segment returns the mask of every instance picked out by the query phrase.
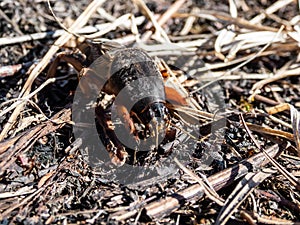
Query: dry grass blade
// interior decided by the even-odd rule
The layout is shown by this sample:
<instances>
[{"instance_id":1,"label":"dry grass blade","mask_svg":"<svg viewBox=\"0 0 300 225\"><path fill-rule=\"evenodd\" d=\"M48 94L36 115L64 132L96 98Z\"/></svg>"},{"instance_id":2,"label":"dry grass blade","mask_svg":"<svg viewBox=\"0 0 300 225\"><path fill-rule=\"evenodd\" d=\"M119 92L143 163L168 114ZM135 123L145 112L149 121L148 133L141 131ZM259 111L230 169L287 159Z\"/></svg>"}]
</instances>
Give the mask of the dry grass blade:
<instances>
[{"instance_id":1,"label":"dry grass blade","mask_svg":"<svg viewBox=\"0 0 300 225\"><path fill-rule=\"evenodd\" d=\"M260 215L257 213L253 213L249 212L241 211L241 216L250 224L256 224L257 222L261 224L280 225L300 225L300 222L295 222L288 220L279 218L272 216L266 216Z\"/></svg>"},{"instance_id":2,"label":"dry grass blade","mask_svg":"<svg viewBox=\"0 0 300 225\"><path fill-rule=\"evenodd\" d=\"M222 60L225 60L226 57L221 53L222 51L222 46L228 45L228 44L233 42L234 38L236 35L236 33L232 31L227 29L223 29L219 34L215 42L214 47L215 48L216 56Z\"/></svg>"},{"instance_id":3,"label":"dry grass blade","mask_svg":"<svg viewBox=\"0 0 300 225\"><path fill-rule=\"evenodd\" d=\"M8 192L0 193L0 199L4 199L13 197L18 196L22 196L30 194L36 191L36 189L32 186L26 186L21 188L16 191L12 191Z\"/></svg>"},{"instance_id":4,"label":"dry grass blade","mask_svg":"<svg viewBox=\"0 0 300 225\"><path fill-rule=\"evenodd\" d=\"M204 192L207 196L209 198L213 201L214 201L219 205L224 205L224 199L221 198L209 183L205 182L205 180L203 180L190 170L188 169L181 163L179 161L177 158L174 158L175 163L179 166L181 170L182 170L192 178L196 181L203 187L204 191Z\"/></svg>"},{"instance_id":5,"label":"dry grass blade","mask_svg":"<svg viewBox=\"0 0 300 225\"><path fill-rule=\"evenodd\" d=\"M170 42L170 41L167 35L163 29L162 31L163 33L159 35L160 30L162 29L161 26L177 11L183 4L186 0L177 0L159 19L157 22L157 24L155 18L153 18L155 22L153 23L152 19L150 18L154 26L158 26L158 31L156 28L156 33L155 35L158 39L160 35L162 36L166 36L166 42ZM149 39L153 32L151 31L149 31L144 34L143 33L142 41L145 42ZM142 4L139 6L143 8L144 7ZM140 0L138 0L137 3L138 5ZM149 12L151 13L150 9ZM136 0L134 0L135 3Z\"/></svg>"},{"instance_id":6,"label":"dry grass blade","mask_svg":"<svg viewBox=\"0 0 300 225\"><path fill-rule=\"evenodd\" d=\"M14 210L27 203L31 200L33 199L41 193L41 192L45 189L41 188L39 189L38 189L34 192L32 193L28 196L24 198L19 202L15 204L1 213L0 214L0 219L1 221Z\"/></svg>"},{"instance_id":7,"label":"dry grass blade","mask_svg":"<svg viewBox=\"0 0 300 225\"><path fill-rule=\"evenodd\" d=\"M202 11L198 14L193 15L199 17L200 17L208 19L215 20L225 21L230 24L234 24L240 27L245 28L250 30L267 31L278 32L278 29L271 27L257 24L253 24L246 20L242 18L238 17L239 18L234 18L226 13L213 11L205 10L200 10Z\"/></svg>"},{"instance_id":8,"label":"dry grass blade","mask_svg":"<svg viewBox=\"0 0 300 225\"><path fill-rule=\"evenodd\" d=\"M290 76L285 73L287 70L291 65L293 61L292 60L288 62L287 62L273 77L266 79L260 81L254 84L251 90L252 93L253 91L253 93L249 98L251 102L253 100L255 95L258 93L259 89L260 89L267 84L278 80L281 79L286 78L284 77Z\"/></svg>"},{"instance_id":9,"label":"dry grass blade","mask_svg":"<svg viewBox=\"0 0 300 225\"><path fill-rule=\"evenodd\" d=\"M195 23L196 17L194 16L189 16L186 21L184 26L180 33L181 36L186 35L189 33L192 28L194 21ZM199 9L196 7L194 7L191 12L191 14L195 14L199 12Z\"/></svg>"},{"instance_id":10,"label":"dry grass blade","mask_svg":"<svg viewBox=\"0 0 300 225\"><path fill-rule=\"evenodd\" d=\"M15 108L19 105L27 102L31 98L44 88L46 86L51 83L55 82L56 79L55 78L51 78L47 80L46 80L41 86L34 91L28 95L21 98L15 99L10 100L3 103L7 104L12 101L15 101L15 103L14 103L4 110L3 109L0 113L0 117L4 115ZM0 107L1 108L4 104L1 104Z\"/></svg>"},{"instance_id":11,"label":"dry grass blade","mask_svg":"<svg viewBox=\"0 0 300 225\"><path fill-rule=\"evenodd\" d=\"M61 37L56 40L47 53L31 72L27 81L23 87L21 92L20 97L28 95L30 91L32 84L36 78L48 64L53 56L59 49L63 45L72 37L72 34L65 32ZM104 1L100 0L95 0L91 2L84 12L79 16L69 29L72 33L79 29L83 27L87 22L90 17ZM20 113L24 107L24 103L16 107L14 111L5 125L0 135L0 141L4 139L10 129L15 122Z\"/></svg>"},{"instance_id":12,"label":"dry grass blade","mask_svg":"<svg viewBox=\"0 0 300 225\"><path fill-rule=\"evenodd\" d=\"M170 19L173 15L173 14L179 10L186 1L187 0L178 0L174 2L170 8L169 6L169 9L159 18L158 23L161 26L166 23L168 19Z\"/></svg>"},{"instance_id":13,"label":"dry grass blade","mask_svg":"<svg viewBox=\"0 0 300 225\"><path fill-rule=\"evenodd\" d=\"M42 32L25 35L14 37L4 37L0 38L0 46L2 46L20 43L30 41L48 38L56 38L64 34L66 30L62 29L46 32ZM108 22L110 23L97 24L93 26L86 26L80 29L76 32L78 35L85 36L85 34L89 34L93 33L94 34L99 31L106 30L112 26L113 22ZM140 25L144 22L145 18L146 17L142 16L135 18L136 25ZM130 27L131 23L131 21L123 21L123 22L122 26L129 27ZM4 70L1 74L1 67L0 70L0 77ZM109 29L112 30L114 29ZM3 70L5 69L4 67Z\"/></svg>"},{"instance_id":14,"label":"dry grass blade","mask_svg":"<svg viewBox=\"0 0 300 225\"><path fill-rule=\"evenodd\" d=\"M287 38L285 34L276 34L276 32L266 31L258 31L250 32L239 34L237 34L231 30L223 29L218 36L215 44L215 48L217 56L218 57L226 62L233 60L237 54L241 50L245 50L253 48L264 45L270 43L285 43ZM227 56L223 55L226 54L221 52L228 52Z\"/></svg>"},{"instance_id":15,"label":"dry grass blade","mask_svg":"<svg viewBox=\"0 0 300 225\"><path fill-rule=\"evenodd\" d=\"M242 67L248 63L253 60L264 52L272 43L272 41L270 41L256 53L245 61L233 68L226 72L216 79L205 84L199 88L191 92L191 94L196 93L196 92L208 87L209 86L214 83L220 80L221 78L222 77L233 72ZM282 31L284 27L282 25L281 27L277 32L273 39L274 41L277 37Z\"/></svg>"},{"instance_id":16,"label":"dry grass blade","mask_svg":"<svg viewBox=\"0 0 300 225\"><path fill-rule=\"evenodd\" d=\"M256 146L265 156L272 164L286 179L290 181L292 185L296 187L297 190L300 190L300 183L296 177L295 177L290 173L276 161L271 157L269 155L260 145L254 137L248 127L242 115L240 113L240 117L245 128L252 141L253 141Z\"/></svg>"},{"instance_id":17,"label":"dry grass blade","mask_svg":"<svg viewBox=\"0 0 300 225\"><path fill-rule=\"evenodd\" d=\"M299 111L297 111L295 107L291 105L290 106L290 110L292 126L293 127L294 139L295 140L298 151L298 156L300 156L300 115Z\"/></svg>"},{"instance_id":18,"label":"dry grass blade","mask_svg":"<svg viewBox=\"0 0 300 225\"><path fill-rule=\"evenodd\" d=\"M296 108L292 105L287 103L283 103L272 107L266 109L266 110L270 115L278 113L286 110L290 110L292 127L288 126L293 130L293 137L297 147L298 151L298 156L300 156L300 129L299 125L300 121L300 114Z\"/></svg>"},{"instance_id":19,"label":"dry grass blade","mask_svg":"<svg viewBox=\"0 0 300 225\"><path fill-rule=\"evenodd\" d=\"M225 225L231 216L235 211L243 202L249 195L254 189L256 187L267 178L275 172L274 170L267 169L263 169L265 170L255 173L252 172L247 174L238 184L235 188L231 195L227 198L225 203L221 210L215 223L215 225Z\"/></svg>"},{"instance_id":20,"label":"dry grass blade","mask_svg":"<svg viewBox=\"0 0 300 225\"><path fill-rule=\"evenodd\" d=\"M100 31L93 33L89 35L84 35L85 38L89 39L93 39L98 38L111 31L116 29L117 27L127 25L130 25L129 22L131 23L130 19L132 15L133 14L126 14L122 16L121 16L111 23L107 24L107 26L102 28ZM127 26L129 27L131 26Z\"/></svg>"},{"instance_id":21,"label":"dry grass blade","mask_svg":"<svg viewBox=\"0 0 300 225\"><path fill-rule=\"evenodd\" d=\"M262 13L258 15L249 21L252 22L250 23L256 24L261 22L267 15L272 14L277 11L281 9L287 5L295 1L293 0L279 0L277 1L269 7Z\"/></svg>"},{"instance_id":22,"label":"dry grass blade","mask_svg":"<svg viewBox=\"0 0 300 225\"><path fill-rule=\"evenodd\" d=\"M270 115L278 113L286 110L290 110L291 118L292 125L288 127L293 130L293 132L294 136L293 137L295 142L297 146L298 152L298 156L300 156L300 119L300 115L298 111L293 105L287 103L283 103L272 107L266 109L266 110Z\"/></svg>"},{"instance_id":23,"label":"dry grass blade","mask_svg":"<svg viewBox=\"0 0 300 225\"><path fill-rule=\"evenodd\" d=\"M238 11L237 6L234 0L229 0L230 15L234 18L237 18L238 16Z\"/></svg>"},{"instance_id":24,"label":"dry grass blade","mask_svg":"<svg viewBox=\"0 0 300 225\"><path fill-rule=\"evenodd\" d=\"M174 194L165 198L149 204L145 206L146 211L147 215L151 218L160 218L169 214L174 211L185 201L192 199L200 199L203 194L203 188L198 183ZM234 181L245 175L249 172L249 165L256 167L264 166L268 162L266 158L263 153L260 153L236 165L231 168L226 169L218 173L213 175L208 178L209 182L211 183L215 190L219 190L229 185ZM278 145L274 145L266 151L273 157L278 154L279 149Z\"/></svg>"},{"instance_id":25,"label":"dry grass blade","mask_svg":"<svg viewBox=\"0 0 300 225\"><path fill-rule=\"evenodd\" d=\"M133 1L141 10L149 20L151 20L152 23L156 30L156 36L160 41L165 42L170 42L168 35L166 33L161 27L158 23L153 14L147 6L143 0L133 0Z\"/></svg>"},{"instance_id":26,"label":"dry grass blade","mask_svg":"<svg viewBox=\"0 0 300 225\"><path fill-rule=\"evenodd\" d=\"M274 136L282 137L291 141L294 141L294 135L291 133L283 131L270 128L261 126L259 125L252 124L250 123L246 123L246 124L250 130L257 132Z\"/></svg>"},{"instance_id":27,"label":"dry grass blade","mask_svg":"<svg viewBox=\"0 0 300 225\"><path fill-rule=\"evenodd\" d=\"M176 106L175 109L180 112L188 114L195 117L196 118L201 119L214 120L222 119L223 117L220 116L215 114L210 113L196 109L182 106Z\"/></svg>"},{"instance_id":28,"label":"dry grass blade","mask_svg":"<svg viewBox=\"0 0 300 225\"><path fill-rule=\"evenodd\" d=\"M229 26L221 31L216 40L215 43L214 47L215 47L216 56L222 60L228 61L225 56L221 53L222 49L222 46L224 46L232 42L233 42L233 40L236 35L237 34L233 31L235 30L234 25L229 25ZM237 10L236 5L234 1L230 0L229 3L230 13L232 17L233 18L237 18Z\"/></svg>"}]
</instances>

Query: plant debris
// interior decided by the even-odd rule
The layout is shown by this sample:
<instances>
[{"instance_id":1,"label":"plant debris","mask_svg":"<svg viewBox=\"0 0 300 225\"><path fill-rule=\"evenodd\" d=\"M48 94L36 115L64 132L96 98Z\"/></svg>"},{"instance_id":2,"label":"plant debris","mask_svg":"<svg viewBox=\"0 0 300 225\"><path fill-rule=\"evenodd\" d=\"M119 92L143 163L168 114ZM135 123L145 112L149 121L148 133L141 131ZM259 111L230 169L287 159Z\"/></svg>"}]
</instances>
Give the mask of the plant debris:
<instances>
[{"instance_id":1,"label":"plant debris","mask_svg":"<svg viewBox=\"0 0 300 225\"><path fill-rule=\"evenodd\" d=\"M64 223L119 224L300 224L300 172L300 114L299 9L296 1L290 0L264 1L225 1L178 0L88 1L11 1L5 0L0 2L0 86L0 224L60 224ZM122 121L112 119L105 129L97 124L97 132L89 133L91 123L86 122L78 123L77 116L82 117L89 110L83 107L79 114L74 111L79 84L78 73L69 63L62 61L58 64L54 77L48 79L47 75L52 63L59 54L73 55L77 60L87 60L88 56L79 51L79 43L85 43L82 39L111 45L103 45L101 51L105 52L119 45L144 49L153 59L160 71L167 87L181 95L182 101L168 102L170 125L163 141L144 154L130 147L124 147L129 157L123 166L113 166L110 161L98 156L97 161L101 168L94 167L86 158L93 150L89 140L95 138L114 151L111 132L125 126ZM97 104L103 106L100 115L88 119L99 122L112 114L115 97L102 92L98 97ZM139 137L148 137L141 123L133 121ZM75 126L83 128L80 138L76 135Z\"/></svg>"}]
</instances>

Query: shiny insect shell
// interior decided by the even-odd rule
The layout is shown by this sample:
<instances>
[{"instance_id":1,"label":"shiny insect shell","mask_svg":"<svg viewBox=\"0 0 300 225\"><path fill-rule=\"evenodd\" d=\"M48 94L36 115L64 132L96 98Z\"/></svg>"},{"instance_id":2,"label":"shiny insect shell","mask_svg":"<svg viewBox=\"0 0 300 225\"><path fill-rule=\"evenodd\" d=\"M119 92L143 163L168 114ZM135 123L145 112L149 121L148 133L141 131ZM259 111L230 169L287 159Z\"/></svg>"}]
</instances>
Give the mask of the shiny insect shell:
<instances>
[{"instance_id":1,"label":"shiny insect shell","mask_svg":"<svg viewBox=\"0 0 300 225\"><path fill-rule=\"evenodd\" d=\"M109 94L113 94L116 96L115 103L118 114L123 118L123 122L126 123L129 129L130 133L135 133L135 129L133 124L133 120L137 121L144 125L145 131L153 135L159 135L164 133L169 119L169 113L166 104L165 88L162 77L153 59L143 50L136 48L117 48L100 57L102 61L95 66L94 71L101 71L103 74L103 64L106 65L107 71L105 71L107 78L102 90ZM102 62L107 58L107 62Z\"/></svg>"},{"instance_id":2,"label":"shiny insect shell","mask_svg":"<svg viewBox=\"0 0 300 225\"><path fill-rule=\"evenodd\" d=\"M164 136L170 119L169 112L166 106L166 97L165 88L162 76L155 62L145 51L138 48L129 48L111 43L106 44L89 42L83 42L78 47L81 52L85 54L85 60L80 60L71 54L60 53L49 68L48 77L54 77L58 65L61 60L68 62L79 72L79 86L83 93L93 92L97 94L101 91L107 94L111 94L115 96L115 106L117 114L127 129L126 131L136 137L136 141L139 142L139 137L148 138L152 138L153 145L157 146ZM123 144L121 143L109 122L103 119L103 115L104 109L101 107L97 107L96 114L98 121L108 135L110 140L110 146L106 145L107 150L113 163L119 165L124 164L128 155ZM143 135L135 128L137 123L143 126ZM97 112L102 113L102 116L97 115ZM90 86L97 87L94 90Z\"/></svg>"}]
</instances>

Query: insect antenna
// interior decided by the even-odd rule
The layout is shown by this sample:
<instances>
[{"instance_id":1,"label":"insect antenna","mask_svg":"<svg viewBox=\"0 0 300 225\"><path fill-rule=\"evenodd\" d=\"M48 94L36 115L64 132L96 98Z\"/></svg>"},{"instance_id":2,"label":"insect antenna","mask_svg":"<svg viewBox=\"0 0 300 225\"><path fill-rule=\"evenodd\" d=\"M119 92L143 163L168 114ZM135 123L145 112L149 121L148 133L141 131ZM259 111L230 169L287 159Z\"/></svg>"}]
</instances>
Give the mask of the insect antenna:
<instances>
[{"instance_id":1,"label":"insect antenna","mask_svg":"<svg viewBox=\"0 0 300 225\"><path fill-rule=\"evenodd\" d=\"M181 127L177 125L174 123L170 122L170 124L174 127L178 129L182 132L189 136L191 138L197 141L199 141L199 138L198 138L191 134L187 131Z\"/></svg>"},{"instance_id":2,"label":"insect antenna","mask_svg":"<svg viewBox=\"0 0 300 225\"><path fill-rule=\"evenodd\" d=\"M200 123L204 125L204 124L212 122L216 120L222 119L223 117L219 115L206 112L196 109L184 106L176 105L177 106L172 106L174 116L178 118L180 122L181 122L185 125L190 128L195 127L192 125L200 125ZM192 138L198 142L200 142L204 139L208 137L206 136L200 139L196 137L182 127L181 127L170 121L170 125L178 129ZM200 133L197 135L200 136Z\"/></svg>"}]
</instances>

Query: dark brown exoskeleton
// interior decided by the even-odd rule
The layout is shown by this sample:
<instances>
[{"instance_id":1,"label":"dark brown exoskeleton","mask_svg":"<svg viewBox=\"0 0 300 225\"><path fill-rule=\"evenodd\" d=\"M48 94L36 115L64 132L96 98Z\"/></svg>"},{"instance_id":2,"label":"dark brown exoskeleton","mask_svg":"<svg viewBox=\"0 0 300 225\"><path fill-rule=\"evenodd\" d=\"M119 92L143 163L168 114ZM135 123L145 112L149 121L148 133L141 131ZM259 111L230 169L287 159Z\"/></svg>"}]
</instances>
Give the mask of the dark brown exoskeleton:
<instances>
[{"instance_id":1,"label":"dark brown exoskeleton","mask_svg":"<svg viewBox=\"0 0 300 225\"><path fill-rule=\"evenodd\" d=\"M113 59L110 70L111 75L104 87L104 90L108 93L114 94L116 97L116 104L118 111L129 125L130 131L133 134L135 129L132 122L133 118L145 126L145 131L150 131L149 129L160 131L166 128L165 125L170 117L166 105L166 99L164 86L162 77L155 63L145 51L135 48L123 48L115 50ZM150 122L152 121L156 127L150 127ZM129 116L126 112L130 112L130 118L126 117ZM157 131L155 135L158 135Z\"/></svg>"},{"instance_id":2,"label":"dark brown exoskeleton","mask_svg":"<svg viewBox=\"0 0 300 225\"><path fill-rule=\"evenodd\" d=\"M120 131L130 133L135 137L138 143L140 138L148 139L148 147L153 146L157 147L160 142L163 138L169 123L170 116L166 104L166 97L181 103L185 100L172 89L165 87L162 76L154 60L143 50L136 48L127 48L117 45L109 46L108 50L99 43L90 43L84 42L80 47L81 51L85 53L86 59L83 61L76 60L72 55L60 54L49 69L48 77L53 77L57 66L60 60L64 60L73 65L75 69L79 71L79 78L84 78L79 83L80 88L89 95L92 89L92 86L96 86L96 92L100 91L115 96L114 106L111 114L118 116L125 125L126 129ZM123 164L128 156L123 145L117 136L113 126L109 125L108 121L103 121L100 115L99 121L106 131L114 146L108 151L114 164ZM98 116L104 112L103 108L100 105L96 110ZM136 126L142 127L143 132Z\"/></svg>"}]
</instances>

